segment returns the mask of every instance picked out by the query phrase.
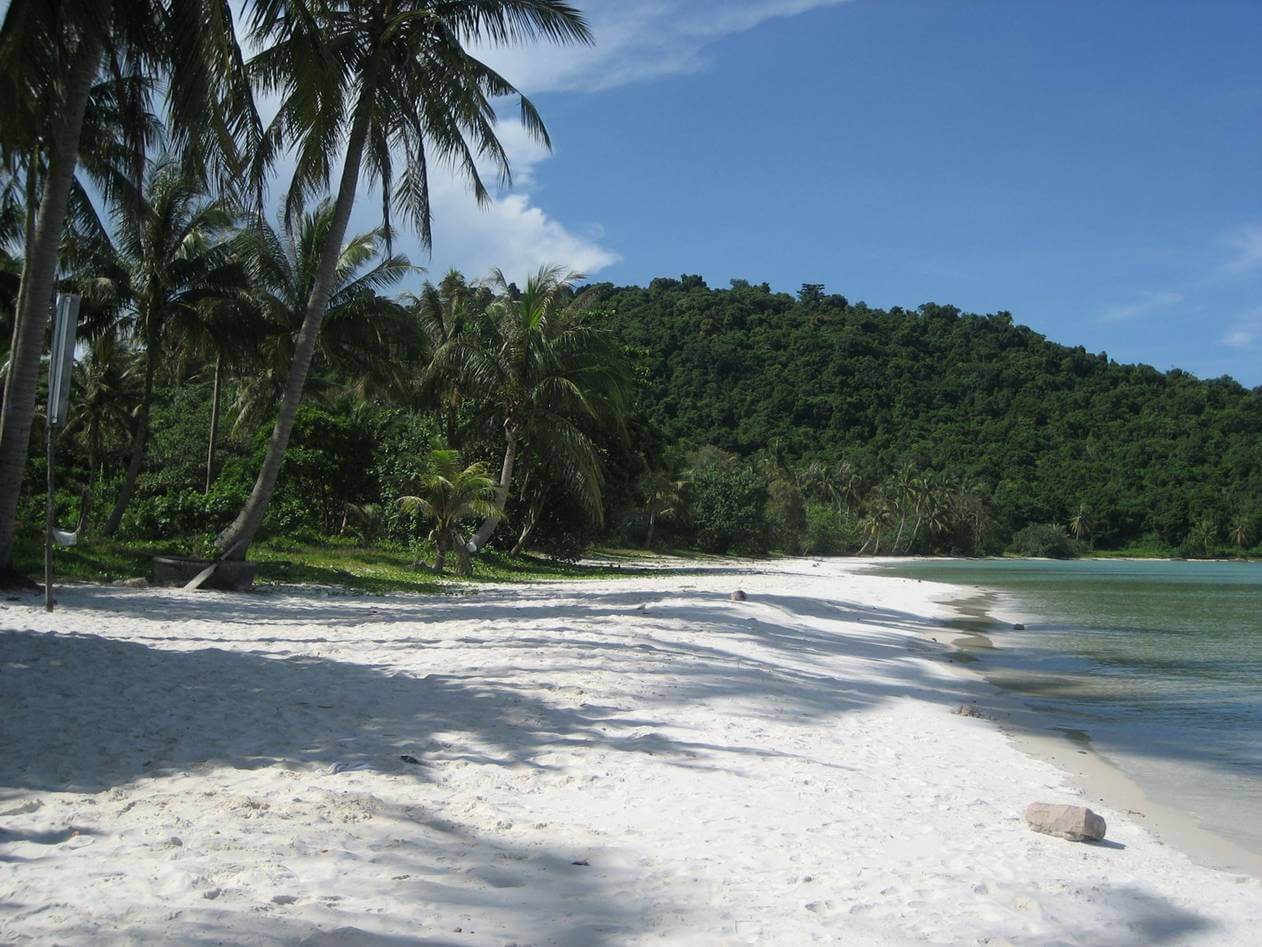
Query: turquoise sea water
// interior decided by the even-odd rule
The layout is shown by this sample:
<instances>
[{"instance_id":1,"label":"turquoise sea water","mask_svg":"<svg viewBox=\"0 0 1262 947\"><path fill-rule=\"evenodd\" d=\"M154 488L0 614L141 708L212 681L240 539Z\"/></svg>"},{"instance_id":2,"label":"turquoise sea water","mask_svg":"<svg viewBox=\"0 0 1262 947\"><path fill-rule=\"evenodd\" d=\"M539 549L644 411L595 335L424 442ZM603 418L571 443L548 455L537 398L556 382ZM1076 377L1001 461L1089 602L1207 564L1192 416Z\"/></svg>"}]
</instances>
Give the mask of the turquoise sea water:
<instances>
[{"instance_id":1,"label":"turquoise sea water","mask_svg":"<svg viewBox=\"0 0 1262 947\"><path fill-rule=\"evenodd\" d=\"M995 612L1021 616L1025 631L1011 630L1008 624L980 628L997 647L972 650L978 670L1066 729L1087 733L1093 745L1135 779L1152 798L1191 813L1203 826L1262 854L1262 563L1089 560L922 560L879 567L883 573L981 587L989 591Z\"/></svg>"}]
</instances>

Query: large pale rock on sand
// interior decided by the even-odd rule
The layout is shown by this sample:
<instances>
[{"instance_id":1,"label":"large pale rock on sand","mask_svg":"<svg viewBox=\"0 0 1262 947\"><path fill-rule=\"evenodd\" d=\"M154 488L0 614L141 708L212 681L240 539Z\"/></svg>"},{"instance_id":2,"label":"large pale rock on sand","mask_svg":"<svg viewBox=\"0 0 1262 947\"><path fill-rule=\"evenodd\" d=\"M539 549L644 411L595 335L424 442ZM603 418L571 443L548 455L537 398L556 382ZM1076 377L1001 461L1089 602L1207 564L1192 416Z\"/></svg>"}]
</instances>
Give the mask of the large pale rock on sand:
<instances>
[{"instance_id":1,"label":"large pale rock on sand","mask_svg":"<svg viewBox=\"0 0 1262 947\"><path fill-rule=\"evenodd\" d=\"M1096 841L1104 838L1106 831L1106 822L1102 816L1085 807L1044 803L1032 803L1026 809L1025 818L1030 827L1037 832L1075 841Z\"/></svg>"}]
</instances>

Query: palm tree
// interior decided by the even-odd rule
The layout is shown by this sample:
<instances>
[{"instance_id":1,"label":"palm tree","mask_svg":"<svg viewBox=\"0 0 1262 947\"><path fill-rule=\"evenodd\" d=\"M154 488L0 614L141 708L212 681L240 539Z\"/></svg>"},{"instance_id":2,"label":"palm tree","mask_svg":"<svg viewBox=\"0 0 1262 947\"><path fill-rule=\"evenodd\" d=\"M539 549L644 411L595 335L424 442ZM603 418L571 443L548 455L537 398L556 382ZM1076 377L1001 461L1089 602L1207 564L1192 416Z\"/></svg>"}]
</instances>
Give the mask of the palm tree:
<instances>
[{"instance_id":1,"label":"palm tree","mask_svg":"<svg viewBox=\"0 0 1262 947\"><path fill-rule=\"evenodd\" d=\"M250 372L237 388L237 428L246 427L269 415L283 395L323 250L333 223L334 209L326 200L310 211L288 220L279 232L263 220L242 231L234 241L234 252L244 268L251 289L250 302L260 321ZM312 360L316 367L334 371L359 385L359 394L390 387L396 380L395 350L406 344L411 330L407 311L401 303L382 295L414 269L403 255L381 256L381 231L370 231L350 236L336 259L325 315Z\"/></svg>"},{"instance_id":2,"label":"palm tree","mask_svg":"<svg viewBox=\"0 0 1262 947\"><path fill-rule=\"evenodd\" d=\"M80 281L86 296L112 301L120 310L128 332L139 345L144 357L141 394L135 417L130 460L124 482L103 533L113 536L131 499L143 462L156 374L165 354L173 349L172 331L177 323L186 325L203 321L199 308L237 296L243 287L243 273L233 257L228 239L233 222L233 212L224 202L208 199L200 183L171 158L160 158L150 166L140 193L114 207L114 242L104 241L104 255Z\"/></svg>"},{"instance_id":3,"label":"palm tree","mask_svg":"<svg viewBox=\"0 0 1262 947\"><path fill-rule=\"evenodd\" d=\"M464 384L464 354L483 320L491 295L485 287L470 286L459 272L451 270L436 287L427 282L419 294L409 298L408 304L424 337L429 357L409 400L428 401L437 405L439 421L444 425L446 443L457 446L459 410L466 394Z\"/></svg>"},{"instance_id":4,"label":"palm tree","mask_svg":"<svg viewBox=\"0 0 1262 947\"><path fill-rule=\"evenodd\" d=\"M1233 519L1229 531L1229 540L1240 550L1244 550L1249 544L1251 537L1250 520L1244 513L1238 513Z\"/></svg>"},{"instance_id":5,"label":"palm tree","mask_svg":"<svg viewBox=\"0 0 1262 947\"><path fill-rule=\"evenodd\" d=\"M485 465L477 462L464 468L457 450L435 449L430 456L430 472L422 477L420 495L399 497L398 502L405 511L422 514L435 522L428 538L434 542L436 550L435 572L443 575L446 553L452 549L456 549L461 575L469 575L473 569L467 547L458 534L459 524L468 520L492 515L496 511L491 501L496 484L487 474Z\"/></svg>"},{"instance_id":6,"label":"palm tree","mask_svg":"<svg viewBox=\"0 0 1262 947\"><path fill-rule=\"evenodd\" d=\"M1188 546L1199 551L1206 557L1210 556L1218 537L1217 528L1212 517L1205 515L1192 527L1187 540Z\"/></svg>"},{"instance_id":7,"label":"palm tree","mask_svg":"<svg viewBox=\"0 0 1262 947\"><path fill-rule=\"evenodd\" d=\"M897 554L909 512L915 502L919 485L914 466L909 462L905 462L889 483L888 495L898 513L899 523L892 549L893 554Z\"/></svg>"},{"instance_id":8,"label":"palm tree","mask_svg":"<svg viewBox=\"0 0 1262 947\"><path fill-rule=\"evenodd\" d=\"M888 492L883 486L873 491L867 502L867 513L859 523L866 535L864 544L858 555L863 555L871 544L873 548L873 555L880 555L880 542L882 534L892 525L894 513L894 504L888 496Z\"/></svg>"},{"instance_id":9,"label":"palm tree","mask_svg":"<svg viewBox=\"0 0 1262 947\"><path fill-rule=\"evenodd\" d=\"M672 479L666 471L659 470L649 472L641 482L640 488L644 501L644 511L648 518L648 526L645 539L645 549L651 549L656 522L660 519L666 519L676 514L682 505L683 482Z\"/></svg>"},{"instance_id":10,"label":"palm tree","mask_svg":"<svg viewBox=\"0 0 1262 947\"><path fill-rule=\"evenodd\" d=\"M493 164L504 182L510 177L507 155L496 134L492 97L516 96L523 125L535 139L548 146L548 135L534 106L505 79L467 52L466 43L499 46L542 38L558 43L591 41L584 17L564 0L327 0L319 5L293 0L256 4L251 27L262 50L249 65L262 90L279 95L279 109L257 153L256 180L260 182L276 153L294 146L297 162L288 198L289 215L330 182L332 156L345 149L329 230L323 244L269 445L251 495L235 520L215 541L224 559L244 558L264 516L278 477L333 286L338 260L362 170L382 188L384 233L390 238L392 206L402 206L428 248L431 241L428 166L435 159L450 163L469 181L479 202L490 201L477 164L479 158ZM403 167L396 183L395 166L401 156Z\"/></svg>"},{"instance_id":11,"label":"palm tree","mask_svg":"<svg viewBox=\"0 0 1262 947\"><path fill-rule=\"evenodd\" d=\"M74 395L66 425L65 435L80 438L85 454L89 480L81 506L79 529L85 529L90 513L91 485L103 478L109 445L124 443L130 435L134 418L134 410L140 399L139 380L141 372L136 358L120 341L117 332L106 331L91 339L86 355L74 368Z\"/></svg>"},{"instance_id":12,"label":"palm tree","mask_svg":"<svg viewBox=\"0 0 1262 947\"><path fill-rule=\"evenodd\" d=\"M190 367L196 373L210 370L212 387L204 482L204 492L209 493L216 477L216 457L222 413L224 388L232 371L239 372L248 365L267 339L265 323L249 289L221 298L210 299L197 306L180 308L168 329L176 352L180 377L185 377Z\"/></svg>"},{"instance_id":13,"label":"palm tree","mask_svg":"<svg viewBox=\"0 0 1262 947\"><path fill-rule=\"evenodd\" d=\"M591 292L574 295L573 285L582 276L546 266L528 280L524 291L517 291L498 270L491 277L500 294L492 308L490 344L464 350L466 382L480 392L505 434L504 456L495 497L496 514L488 516L471 541L476 551L484 546L500 522L510 493L519 446L526 438L539 456L547 456L570 492L598 522L601 517L602 476L596 447L583 425L591 422L620 425L632 386L630 364L610 333L593 323L589 310Z\"/></svg>"},{"instance_id":14,"label":"palm tree","mask_svg":"<svg viewBox=\"0 0 1262 947\"><path fill-rule=\"evenodd\" d=\"M1089 538L1092 532L1093 525L1090 511L1085 502L1081 502L1069 522L1069 531L1076 541L1082 542Z\"/></svg>"},{"instance_id":15,"label":"palm tree","mask_svg":"<svg viewBox=\"0 0 1262 947\"><path fill-rule=\"evenodd\" d=\"M138 168L145 152L146 99L160 74L168 91L169 125L175 140L197 156L225 155L229 163L235 153L234 138L257 125L227 0L11 0L0 33L0 106L6 118L0 129L0 163L8 173L24 175L28 209L21 283L14 315L13 341L0 419L0 575L10 574L17 505L27 454L43 345L58 266L59 249L75 186L75 175L93 84L102 69L132 92L118 98L121 139Z\"/></svg>"},{"instance_id":16,"label":"palm tree","mask_svg":"<svg viewBox=\"0 0 1262 947\"><path fill-rule=\"evenodd\" d=\"M863 490L863 479L853 464L849 461L842 461L836 465L831 478L831 491L835 500L844 510L852 510L857 506L861 498Z\"/></svg>"}]
</instances>

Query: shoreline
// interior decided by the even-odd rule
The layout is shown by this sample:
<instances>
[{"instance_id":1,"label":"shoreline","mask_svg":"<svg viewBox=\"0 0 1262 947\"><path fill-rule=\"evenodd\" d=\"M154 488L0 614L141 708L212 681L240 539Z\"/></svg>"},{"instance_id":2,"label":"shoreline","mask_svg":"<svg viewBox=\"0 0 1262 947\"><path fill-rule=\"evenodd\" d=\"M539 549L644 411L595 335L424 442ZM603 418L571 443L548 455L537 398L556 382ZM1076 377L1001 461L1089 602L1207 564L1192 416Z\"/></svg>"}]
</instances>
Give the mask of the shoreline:
<instances>
[{"instance_id":1,"label":"shoreline","mask_svg":"<svg viewBox=\"0 0 1262 947\"><path fill-rule=\"evenodd\" d=\"M1002 685L973 663L972 651L1002 648L991 634L1015 623L1034 624L1041 617L1021 612L1002 612L996 606L1001 593L986 587L935 582L927 579L920 581L941 587L947 595L940 601L958 614L944 626L960 634L952 643L958 654L971 656L959 661L947 661L952 668L985 684L990 689L982 708L992 712L992 721L1017 744L1019 749L1062 769L1092 800L1141 819L1154 836L1189 856L1196 863L1215 870L1247 874L1262 881L1262 855L1201 824L1194 814L1157 800L1118 763L1094 746L1089 731L1067 727L1054 714L1029 708L1021 691Z\"/></svg>"}]
</instances>

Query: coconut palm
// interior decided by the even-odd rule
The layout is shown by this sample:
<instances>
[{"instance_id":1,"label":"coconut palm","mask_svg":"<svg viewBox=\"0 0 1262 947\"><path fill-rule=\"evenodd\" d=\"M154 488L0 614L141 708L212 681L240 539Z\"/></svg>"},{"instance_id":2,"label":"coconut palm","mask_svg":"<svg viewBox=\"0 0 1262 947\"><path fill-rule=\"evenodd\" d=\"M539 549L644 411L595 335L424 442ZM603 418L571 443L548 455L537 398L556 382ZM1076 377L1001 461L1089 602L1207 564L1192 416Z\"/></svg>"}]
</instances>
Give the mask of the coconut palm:
<instances>
[{"instance_id":1,"label":"coconut palm","mask_svg":"<svg viewBox=\"0 0 1262 947\"><path fill-rule=\"evenodd\" d=\"M504 456L495 497L496 514L487 517L471 542L481 550L500 522L510 493L519 448L526 439L538 456L546 456L564 485L598 523L602 515L601 493L603 481L597 449L584 425L595 423L621 425L632 386L630 365L611 333L595 324L590 312L591 293L574 294L573 285L582 276L553 267L542 267L520 292L497 270L490 279L500 293L489 314L491 335L489 343L464 350L466 383L479 392L504 433Z\"/></svg>"},{"instance_id":2,"label":"coconut palm","mask_svg":"<svg viewBox=\"0 0 1262 947\"><path fill-rule=\"evenodd\" d=\"M422 514L432 520L434 524L429 536L436 548L435 573L443 574L447 552L453 549L457 552L460 574L467 575L472 571L467 545L458 533L461 522L492 515L496 509L491 501L496 484L487 473L484 464L477 463L464 467L457 451L444 448L434 450L430 456L430 472L422 478L418 495L400 497L398 502L405 511Z\"/></svg>"},{"instance_id":3,"label":"coconut palm","mask_svg":"<svg viewBox=\"0 0 1262 947\"><path fill-rule=\"evenodd\" d=\"M894 520L895 502L889 495L888 489L879 486L867 500L867 510L859 525L865 532L865 542L858 555L864 555L870 545L873 555L880 555L880 543L882 534L889 529Z\"/></svg>"},{"instance_id":4,"label":"coconut palm","mask_svg":"<svg viewBox=\"0 0 1262 947\"><path fill-rule=\"evenodd\" d=\"M131 434L135 408L141 397L139 381L142 371L134 354L127 349L115 332L105 332L92 339L83 358L74 367L74 398L71 403L66 425L65 435L81 439L90 478L99 480L104 475L109 443L124 443Z\"/></svg>"},{"instance_id":5,"label":"coconut palm","mask_svg":"<svg viewBox=\"0 0 1262 947\"><path fill-rule=\"evenodd\" d=\"M465 45L500 46L542 38L558 43L591 41L584 18L564 0L323 0L256 0L251 25L261 51L249 66L262 91L279 96L279 108L257 153L255 180L261 182L273 158L290 147L297 155L287 216L329 185L334 155L344 153L329 230L324 241L267 452L250 496L237 518L215 541L224 558L244 558L262 521L277 480L331 294L341 249L362 170L382 189L383 230L389 240L392 208L402 207L428 248L431 239L428 167L436 160L449 164L467 179L480 203L490 200L477 161L489 162L506 182L509 176L508 157L496 134L492 97L516 96L526 132L546 146L550 141L536 109L512 84L469 53Z\"/></svg>"},{"instance_id":6,"label":"coconut palm","mask_svg":"<svg viewBox=\"0 0 1262 947\"><path fill-rule=\"evenodd\" d=\"M887 495L898 516L898 526L892 549L893 554L897 554L908 517L915 503L919 490L919 482L914 465L907 461L898 470L888 484Z\"/></svg>"},{"instance_id":7,"label":"coconut palm","mask_svg":"<svg viewBox=\"0 0 1262 947\"><path fill-rule=\"evenodd\" d=\"M279 231L263 220L243 230L234 240L234 252L244 268L251 289L250 302L258 315L260 339L255 344L250 372L242 379L237 391L236 428L252 426L271 414L285 390L323 250L334 222L334 206L327 201L287 222ZM353 379L361 395L390 387L396 379L395 352L407 343L412 329L406 307L382 294L414 270L405 255L381 256L382 234L375 230L350 236L337 256L321 332L311 360L319 369L334 370L343 377Z\"/></svg>"},{"instance_id":8,"label":"coconut palm","mask_svg":"<svg viewBox=\"0 0 1262 947\"><path fill-rule=\"evenodd\" d=\"M648 525L645 540L645 549L652 549L655 526L659 519L667 519L677 514L682 505L683 482L672 479L666 471L656 470L648 473L641 482L640 489L644 504L644 512L648 519Z\"/></svg>"},{"instance_id":9,"label":"coconut palm","mask_svg":"<svg viewBox=\"0 0 1262 947\"><path fill-rule=\"evenodd\" d=\"M1080 503L1069 522L1069 533L1079 542L1087 540L1092 533L1093 525L1090 511L1085 502Z\"/></svg>"},{"instance_id":10,"label":"coconut palm","mask_svg":"<svg viewBox=\"0 0 1262 947\"><path fill-rule=\"evenodd\" d=\"M105 239L103 256L76 282L93 302L108 301L118 309L122 324L143 353L141 397L136 411L127 473L113 510L103 530L108 537L116 531L133 494L143 462L156 375L165 355L173 352L177 326L203 321L200 307L237 296L243 288L244 273L233 257L229 240L235 214L224 202L208 198L200 183L172 158L162 158L151 164L139 193L114 207L114 240Z\"/></svg>"},{"instance_id":11,"label":"coconut palm","mask_svg":"<svg viewBox=\"0 0 1262 947\"><path fill-rule=\"evenodd\" d=\"M204 478L204 492L209 492L216 476L216 456L222 417L224 391L232 374L243 372L268 339L267 331L270 327L263 319L249 288L243 286L239 292L207 300L197 306L183 307L177 311L168 328L172 343L177 376L183 378L193 374L209 373L211 381L211 405Z\"/></svg>"},{"instance_id":12,"label":"coconut palm","mask_svg":"<svg viewBox=\"0 0 1262 947\"><path fill-rule=\"evenodd\" d=\"M1212 550L1218 539L1217 527L1212 517L1206 515L1196 522L1189 533L1187 541L1188 546L1207 557L1211 555Z\"/></svg>"},{"instance_id":13,"label":"coconut palm","mask_svg":"<svg viewBox=\"0 0 1262 947\"><path fill-rule=\"evenodd\" d=\"M451 270L436 287L427 282L418 295L407 297L407 305L414 315L425 340L428 357L424 370L416 377L416 383L405 398L409 401L427 402L436 405L448 445L457 445L459 410L467 394L464 384L465 352L484 317L491 295L486 287L470 286L460 272Z\"/></svg>"},{"instance_id":14,"label":"coconut palm","mask_svg":"<svg viewBox=\"0 0 1262 947\"><path fill-rule=\"evenodd\" d=\"M29 220L25 230L23 270L14 319L13 341L0 420L0 573L10 572L16 512L34 413L36 389L64 225L71 207L78 156L97 152L84 147L83 134L93 86L102 70L132 92L119 97L122 141L139 169L145 150L146 97L160 75L168 92L169 130L190 156L226 155L230 164L235 152L234 138L257 125L227 0L11 0L0 33L0 110L6 117L0 128L0 164L8 174L24 176Z\"/></svg>"},{"instance_id":15,"label":"coconut palm","mask_svg":"<svg viewBox=\"0 0 1262 947\"><path fill-rule=\"evenodd\" d=\"M1231 542L1237 549L1244 550L1249 544L1251 537L1251 533L1249 517L1241 513L1233 518L1228 535Z\"/></svg>"}]
</instances>

